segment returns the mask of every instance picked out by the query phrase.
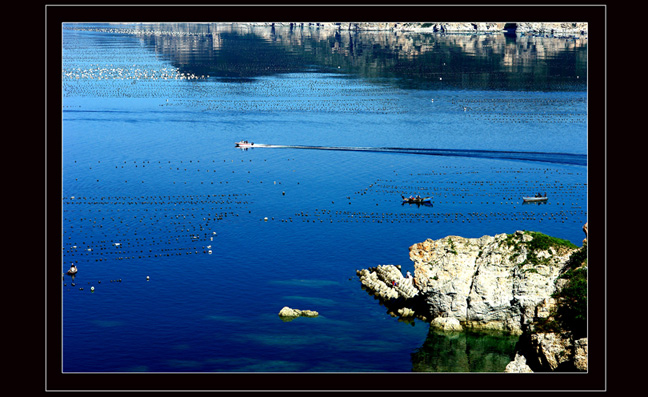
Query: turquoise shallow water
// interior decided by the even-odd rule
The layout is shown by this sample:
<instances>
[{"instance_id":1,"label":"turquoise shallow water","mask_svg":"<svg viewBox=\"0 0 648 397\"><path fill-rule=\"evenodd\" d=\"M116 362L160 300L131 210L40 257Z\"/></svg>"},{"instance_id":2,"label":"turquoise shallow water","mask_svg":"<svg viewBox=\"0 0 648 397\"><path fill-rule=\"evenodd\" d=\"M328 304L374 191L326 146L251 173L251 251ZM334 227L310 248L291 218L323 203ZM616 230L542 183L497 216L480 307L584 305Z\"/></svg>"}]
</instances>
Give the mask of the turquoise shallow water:
<instances>
[{"instance_id":1,"label":"turquoise shallow water","mask_svg":"<svg viewBox=\"0 0 648 397\"><path fill-rule=\"evenodd\" d=\"M61 289L63 309L63 369L67 372L318 372L501 371L514 347L510 338L462 336L461 341L429 333L425 322L401 322L361 289L354 270L391 262L413 271L407 247L426 239L457 235L473 237L531 229L580 244L584 236L581 227L587 220L587 168L581 161L587 153L587 97L581 47L554 45L555 52L508 70L490 53L457 54L454 39L421 37L422 41L437 40L437 52L396 56L402 63L389 64L382 52L367 53L372 37L362 37L364 54L325 53L322 39L309 38L310 47L265 40L258 32L218 31L198 34L190 27L110 25L65 25L63 31L62 272L75 262L80 272L73 278L64 275ZM347 147L454 149L457 155L445 156L403 153L285 148L235 149L234 142L243 139L266 144ZM284 322L276 315L283 306L316 310L321 316ZM540 154L516 160L466 154L484 150ZM400 194L432 196L432 206L401 206ZM551 197L546 204L522 204L522 197L540 192ZM415 62L438 68L411 75ZM576 165L563 157L546 153L578 155ZM491 71L498 81L477 79Z\"/></svg>"}]
</instances>

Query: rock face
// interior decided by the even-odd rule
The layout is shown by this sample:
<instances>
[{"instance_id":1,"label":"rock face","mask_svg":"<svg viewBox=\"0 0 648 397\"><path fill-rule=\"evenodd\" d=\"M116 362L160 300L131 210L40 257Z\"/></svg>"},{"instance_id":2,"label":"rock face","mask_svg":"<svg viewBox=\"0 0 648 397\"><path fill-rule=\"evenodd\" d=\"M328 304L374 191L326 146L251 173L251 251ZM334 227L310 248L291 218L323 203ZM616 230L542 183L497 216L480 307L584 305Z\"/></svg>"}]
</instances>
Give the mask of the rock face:
<instances>
[{"instance_id":1,"label":"rock face","mask_svg":"<svg viewBox=\"0 0 648 397\"><path fill-rule=\"evenodd\" d=\"M530 367L526 363L525 357L518 354L516 354L514 360L509 363L506 367L504 372L513 373L531 373L533 372Z\"/></svg>"},{"instance_id":2,"label":"rock face","mask_svg":"<svg viewBox=\"0 0 648 397\"><path fill-rule=\"evenodd\" d=\"M525 358L525 363L532 372L573 371L587 371L588 361L588 338L581 338L575 340L565 333L545 332L547 333L537 332L533 333L525 334L518 343L518 350L514 361L518 360L518 356ZM512 363L508 364L515 368L516 364Z\"/></svg>"},{"instance_id":3,"label":"rock face","mask_svg":"<svg viewBox=\"0 0 648 397\"><path fill-rule=\"evenodd\" d=\"M555 282L569 257L576 248L565 246L550 246L540 250L534 241L539 235L519 231L511 235L503 234L472 239L455 236L450 236L437 240L430 240L410 246L410 258L414 263L415 272L414 284L424 297L432 319L440 318L453 319L467 328L498 330L521 334L524 325L531 323L537 317L548 316L555 303L551 297L555 287ZM446 325L449 320L438 321Z\"/></svg>"},{"instance_id":4,"label":"rock face","mask_svg":"<svg viewBox=\"0 0 648 397\"><path fill-rule=\"evenodd\" d=\"M537 35L550 35L554 37L566 37L576 35L586 35L588 31L588 23L531 23L525 22L523 23L517 23L516 33L532 34Z\"/></svg>"}]
</instances>

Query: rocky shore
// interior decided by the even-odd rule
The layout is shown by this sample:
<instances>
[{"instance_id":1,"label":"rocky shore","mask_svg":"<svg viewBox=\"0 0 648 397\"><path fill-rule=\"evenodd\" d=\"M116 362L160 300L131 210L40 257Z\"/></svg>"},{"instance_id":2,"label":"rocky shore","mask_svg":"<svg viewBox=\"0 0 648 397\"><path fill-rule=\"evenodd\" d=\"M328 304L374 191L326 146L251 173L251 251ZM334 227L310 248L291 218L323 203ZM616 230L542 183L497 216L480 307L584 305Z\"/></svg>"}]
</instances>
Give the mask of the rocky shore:
<instances>
[{"instance_id":1,"label":"rocky shore","mask_svg":"<svg viewBox=\"0 0 648 397\"><path fill-rule=\"evenodd\" d=\"M475 34L513 32L517 34L553 37L563 37L588 36L588 24L576 22L551 23L523 22L455 22L451 23L445 22L407 22L403 23L397 22L308 22L255 22L248 25L259 26L266 26L296 28L311 28L327 30L385 31L412 32L430 32L452 34Z\"/></svg>"},{"instance_id":2,"label":"rocky shore","mask_svg":"<svg viewBox=\"0 0 648 397\"><path fill-rule=\"evenodd\" d=\"M409 247L409 255L414 264L414 275L410 277L403 276L399 265L382 265L356 271L362 287L377 298L393 316L417 318L430 322L430 327L449 332L460 332L465 330L498 331L519 336L518 354L507 368L507 372L548 371L571 370L581 371L587 369L587 340L583 317L587 311L579 306L586 305L587 238L581 248L567 241L554 238L536 232L518 231L512 234L503 234L473 238L450 236L436 240L429 239ZM585 296L576 296L579 289L585 288ZM583 228L587 237L587 224ZM574 311L577 306L581 312Z\"/></svg>"}]
</instances>

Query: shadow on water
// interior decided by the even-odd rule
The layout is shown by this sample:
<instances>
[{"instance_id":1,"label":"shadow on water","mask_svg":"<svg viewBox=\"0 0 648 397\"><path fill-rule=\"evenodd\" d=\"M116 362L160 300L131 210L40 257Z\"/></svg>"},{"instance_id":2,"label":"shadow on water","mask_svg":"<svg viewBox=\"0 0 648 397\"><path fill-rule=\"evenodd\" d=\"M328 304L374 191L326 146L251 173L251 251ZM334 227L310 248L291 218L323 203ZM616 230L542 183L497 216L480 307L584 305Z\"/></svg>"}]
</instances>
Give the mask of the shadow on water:
<instances>
[{"instance_id":1,"label":"shadow on water","mask_svg":"<svg viewBox=\"0 0 648 397\"><path fill-rule=\"evenodd\" d=\"M519 337L495 332L484 333L466 332L444 332L430 329L424 344L411 354L412 372L503 372L507 364L514 359L515 347Z\"/></svg>"},{"instance_id":2,"label":"shadow on water","mask_svg":"<svg viewBox=\"0 0 648 397\"><path fill-rule=\"evenodd\" d=\"M262 76L309 71L341 72L380 82L387 78L394 79L399 88L440 89L478 89L552 91L585 91L587 83L587 39L531 37L499 33L477 35L380 31L356 31L283 26L279 27L223 24L145 24L126 31L137 36L146 44L186 73L246 81Z\"/></svg>"}]
</instances>

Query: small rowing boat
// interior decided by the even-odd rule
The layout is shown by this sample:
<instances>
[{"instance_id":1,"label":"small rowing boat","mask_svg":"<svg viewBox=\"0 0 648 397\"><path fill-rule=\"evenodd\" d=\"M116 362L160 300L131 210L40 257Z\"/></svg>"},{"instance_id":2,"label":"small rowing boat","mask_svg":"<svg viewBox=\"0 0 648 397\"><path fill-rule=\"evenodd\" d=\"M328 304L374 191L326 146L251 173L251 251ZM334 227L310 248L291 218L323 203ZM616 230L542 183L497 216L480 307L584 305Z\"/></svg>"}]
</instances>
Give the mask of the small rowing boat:
<instances>
[{"instance_id":1,"label":"small rowing boat","mask_svg":"<svg viewBox=\"0 0 648 397\"><path fill-rule=\"evenodd\" d=\"M549 198L545 196L543 197L523 197L523 201L526 202L541 202L549 200L547 199Z\"/></svg>"},{"instance_id":2,"label":"small rowing boat","mask_svg":"<svg viewBox=\"0 0 648 397\"><path fill-rule=\"evenodd\" d=\"M428 203L431 201L431 197L424 197L426 198L420 197L411 197L413 196L407 197L401 196L403 200L403 203L413 203L417 204Z\"/></svg>"}]
</instances>

